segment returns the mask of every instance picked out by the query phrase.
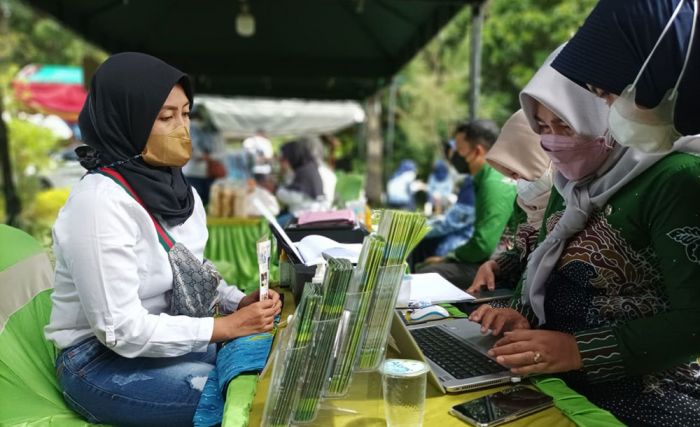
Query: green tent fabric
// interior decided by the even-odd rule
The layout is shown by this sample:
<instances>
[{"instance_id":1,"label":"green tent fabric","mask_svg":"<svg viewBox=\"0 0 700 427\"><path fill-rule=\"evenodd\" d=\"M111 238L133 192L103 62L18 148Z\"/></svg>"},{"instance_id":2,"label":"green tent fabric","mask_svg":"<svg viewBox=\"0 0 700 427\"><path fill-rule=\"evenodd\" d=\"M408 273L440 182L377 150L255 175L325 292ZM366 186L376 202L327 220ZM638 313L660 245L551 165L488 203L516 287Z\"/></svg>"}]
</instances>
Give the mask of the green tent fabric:
<instances>
[{"instance_id":1,"label":"green tent fabric","mask_svg":"<svg viewBox=\"0 0 700 427\"><path fill-rule=\"evenodd\" d=\"M209 237L204 256L213 262L228 284L235 284L243 291L247 293L256 289L259 285L256 249L256 242L263 236L270 236L269 228L265 220L254 218L227 218L208 220ZM270 265L270 281L277 281L278 275L278 269L276 265Z\"/></svg>"},{"instance_id":2,"label":"green tent fabric","mask_svg":"<svg viewBox=\"0 0 700 427\"><path fill-rule=\"evenodd\" d=\"M8 226L4 224L0 224L0 242L3 242L0 246L0 271L4 271L9 267L26 258L42 251L43 249L35 239L26 233L18 229Z\"/></svg>"},{"instance_id":3,"label":"green tent fabric","mask_svg":"<svg viewBox=\"0 0 700 427\"><path fill-rule=\"evenodd\" d=\"M51 289L41 292L18 311L12 315L0 337L0 413L0 426L59 426L74 427L91 425L67 407L60 392L55 375L55 363L56 352L52 344L44 339L43 328L49 321L51 303L50 299Z\"/></svg>"},{"instance_id":4,"label":"green tent fabric","mask_svg":"<svg viewBox=\"0 0 700 427\"><path fill-rule=\"evenodd\" d=\"M55 377L55 363L56 352L53 345L44 339L43 328L49 321L51 305L50 295L53 278L53 269L45 252L33 238L22 231L3 225L0 229L0 296L0 413L0 426L83 426L88 424L69 409L64 402Z\"/></svg>"}]
</instances>

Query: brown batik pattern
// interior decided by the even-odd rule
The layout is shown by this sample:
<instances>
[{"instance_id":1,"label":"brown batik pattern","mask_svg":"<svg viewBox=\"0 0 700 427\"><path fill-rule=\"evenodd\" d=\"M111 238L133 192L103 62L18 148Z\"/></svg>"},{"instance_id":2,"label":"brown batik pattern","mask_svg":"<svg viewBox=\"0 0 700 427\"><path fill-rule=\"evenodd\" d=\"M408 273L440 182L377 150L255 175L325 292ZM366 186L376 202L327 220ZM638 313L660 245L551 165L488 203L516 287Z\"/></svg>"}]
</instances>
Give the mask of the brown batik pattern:
<instances>
[{"instance_id":1,"label":"brown batik pattern","mask_svg":"<svg viewBox=\"0 0 700 427\"><path fill-rule=\"evenodd\" d=\"M571 263L579 262L591 266L595 273L589 284L601 293L592 298L592 305L589 309L588 316L592 323L604 319L609 326L613 326L618 322L639 318L648 317L667 310L669 306L662 285L662 277L657 267L657 258L652 246L639 251L633 249L619 232L610 225L601 211L597 210L591 217L585 229L570 239L557 268L562 269ZM548 219L547 225L549 232L562 216L560 211Z\"/></svg>"}]
</instances>

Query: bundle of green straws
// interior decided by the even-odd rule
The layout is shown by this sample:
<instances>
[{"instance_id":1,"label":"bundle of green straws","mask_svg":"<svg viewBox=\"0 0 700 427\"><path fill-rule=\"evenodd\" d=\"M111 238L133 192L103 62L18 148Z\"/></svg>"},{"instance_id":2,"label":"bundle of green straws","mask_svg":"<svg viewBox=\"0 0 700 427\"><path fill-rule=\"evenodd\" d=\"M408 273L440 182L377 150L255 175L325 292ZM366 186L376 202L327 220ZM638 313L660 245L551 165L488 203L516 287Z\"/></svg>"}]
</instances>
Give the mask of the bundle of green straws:
<instances>
[{"instance_id":1,"label":"bundle of green straws","mask_svg":"<svg viewBox=\"0 0 700 427\"><path fill-rule=\"evenodd\" d=\"M331 258L328 262L323 283L323 296L320 306L318 319L314 321L314 337L311 350L309 355L311 363L301 387L299 400L294 415L294 420L298 422L307 422L315 419L324 383L329 376L328 369L336 338L339 321L342 314L350 281L353 271L353 265L349 260Z\"/></svg>"},{"instance_id":2,"label":"bundle of green straws","mask_svg":"<svg viewBox=\"0 0 700 427\"><path fill-rule=\"evenodd\" d=\"M382 355L388 333L387 322L391 317L393 308L401 281L405 259L429 230L424 216L417 213L398 211L382 211L377 234L365 238L356 273L351 284L351 292L359 294L359 300L355 306L345 308L351 312L347 329L347 336L332 374L327 392L331 396L343 395L347 390L357 357L365 342L365 338L370 337L373 345L382 347L382 352L375 348L368 352L364 365L374 365Z\"/></svg>"},{"instance_id":3,"label":"bundle of green straws","mask_svg":"<svg viewBox=\"0 0 700 427\"><path fill-rule=\"evenodd\" d=\"M263 425L270 427L281 427L290 425L292 413L298 397L300 379L305 377L309 364L309 354L314 333L314 323L322 298L320 285L308 282L304 289L300 303L285 332L287 340L282 340L276 351L274 368L264 411L264 418Z\"/></svg>"}]
</instances>

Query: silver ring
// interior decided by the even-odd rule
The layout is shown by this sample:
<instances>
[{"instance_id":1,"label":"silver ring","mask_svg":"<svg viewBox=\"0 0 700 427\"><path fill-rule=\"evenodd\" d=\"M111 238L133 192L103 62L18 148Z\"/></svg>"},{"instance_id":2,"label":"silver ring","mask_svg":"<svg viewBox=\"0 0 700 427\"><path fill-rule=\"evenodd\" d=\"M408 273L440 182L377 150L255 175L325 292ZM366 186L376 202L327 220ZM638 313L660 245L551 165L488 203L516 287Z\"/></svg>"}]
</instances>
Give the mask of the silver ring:
<instances>
[{"instance_id":1,"label":"silver ring","mask_svg":"<svg viewBox=\"0 0 700 427\"><path fill-rule=\"evenodd\" d=\"M540 362L541 358L541 354L539 352L535 352L533 359L533 364L536 364Z\"/></svg>"}]
</instances>

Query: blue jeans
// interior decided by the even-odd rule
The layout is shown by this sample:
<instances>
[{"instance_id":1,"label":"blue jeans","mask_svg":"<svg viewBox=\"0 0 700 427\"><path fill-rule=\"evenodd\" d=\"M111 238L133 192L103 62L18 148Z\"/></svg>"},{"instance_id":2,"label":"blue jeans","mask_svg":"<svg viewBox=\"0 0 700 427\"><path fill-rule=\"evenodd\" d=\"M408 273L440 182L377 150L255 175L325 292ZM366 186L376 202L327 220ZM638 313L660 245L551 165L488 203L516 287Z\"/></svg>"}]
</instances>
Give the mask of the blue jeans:
<instances>
[{"instance_id":1,"label":"blue jeans","mask_svg":"<svg viewBox=\"0 0 700 427\"><path fill-rule=\"evenodd\" d=\"M190 353L181 357L161 358L138 357L131 359L120 356L103 345L95 338L91 338L65 350L59 356L56 363L58 381L65 400L70 407L90 422L112 424L120 426L190 426L203 388L209 373L213 369L216 358L216 347L212 344L204 353Z\"/></svg>"}]
</instances>

